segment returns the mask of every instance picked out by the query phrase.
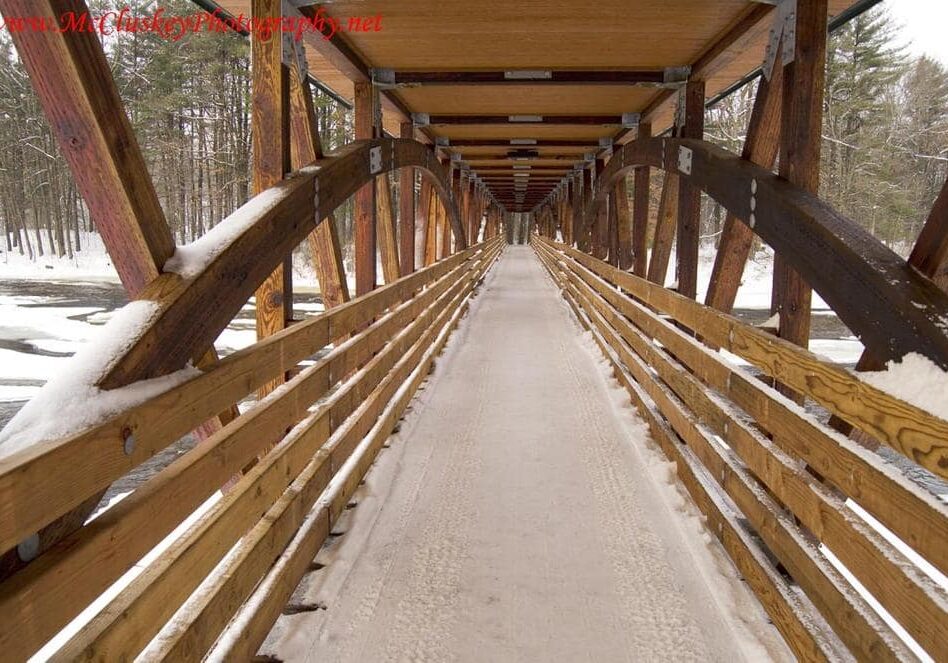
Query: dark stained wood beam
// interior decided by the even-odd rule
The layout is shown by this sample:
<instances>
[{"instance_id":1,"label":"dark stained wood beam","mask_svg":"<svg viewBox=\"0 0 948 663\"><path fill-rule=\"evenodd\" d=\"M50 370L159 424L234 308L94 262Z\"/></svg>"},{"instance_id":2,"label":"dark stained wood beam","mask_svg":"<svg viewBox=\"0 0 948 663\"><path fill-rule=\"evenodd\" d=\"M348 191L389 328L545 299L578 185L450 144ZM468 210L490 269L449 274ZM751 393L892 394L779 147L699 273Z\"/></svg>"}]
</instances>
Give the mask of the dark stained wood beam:
<instances>
[{"instance_id":1,"label":"dark stained wood beam","mask_svg":"<svg viewBox=\"0 0 948 663\"><path fill-rule=\"evenodd\" d=\"M692 299L696 298L699 245L700 207L701 191L686 178L679 181L679 195L676 250L676 271L679 293ZM705 81L689 80L685 87L684 102L684 114L685 122L682 128L682 138L703 139L704 129Z\"/></svg>"},{"instance_id":2,"label":"dark stained wood beam","mask_svg":"<svg viewBox=\"0 0 948 663\"><path fill-rule=\"evenodd\" d=\"M399 232L399 258L402 276L410 274L415 271L415 225L416 221L415 210L415 170L411 168L404 168L399 171L399 212L398 216ZM403 122L400 126L400 138L414 139L414 130L411 122Z\"/></svg>"},{"instance_id":3,"label":"dark stained wood beam","mask_svg":"<svg viewBox=\"0 0 948 663\"><path fill-rule=\"evenodd\" d=\"M602 180L601 187L613 186L616 178L643 163L657 168L677 162L679 148L685 146L693 151L691 177L702 190L739 218L750 215L751 199L748 192L755 188L755 232L770 246L792 259L794 268L807 280L868 349L879 353L882 360L899 359L911 352L918 352L948 370L948 337L944 332L942 320L948 316L948 295L852 220L845 217L822 200L773 173L705 141L654 138L626 143L612 156ZM588 218L609 191L598 188L585 213Z\"/></svg>"},{"instance_id":4,"label":"dark stained wood beam","mask_svg":"<svg viewBox=\"0 0 948 663\"><path fill-rule=\"evenodd\" d=\"M753 243L754 233L747 223L747 219L739 219L729 212L726 217L715 258L706 299L707 305L725 312L731 312L740 285L744 269ZM783 67L775 67L770 82L761 77L742 152L742 157L769 170L773 167L779 147L780 137L781 100L783 85Z\"/></svg>"},{"instance_id":5,"label":"dark stained wood beam","mask_svg":"<svg viewBox=\"0 0 948 663\"><path fill-rule=\"evenodd\" d=\"M640 84L653 85L663 85L676 72L661 70L524 70L511 69L507 70L465 71L380 71L385 83L396 85L425 86L448 85L456 86L463 85L620 85L624 86Z\"/></svg>"},{"instance_id":6,"label":"dark stained wood beam","mask_svg":"<svg viewBox=\"0 0 948 663\"><path fill-rule=\"evenodd\" d=\"M533 139L526 136L522 139L456 139L448 138L448 147L489 147L512 148L551 147L583 147L598 148L600 143L596 140L570 139Z\"/></svg>"},{"instance_id":7,"label":"dark stained wood beam","mask_svg":"<svg viewBox=\"0 0 948 663\"><path fill-rule=\"evenodd\" d=\"M357 296L368 293L376 287L377 218L375 182L369 182L357 191L355 199L354 228L356 292ZM377 105L378 101L375 87L368 81L359 81L354 84L355 92L354 119L355 139L371 139L377 137Z\"/></svg>"},{"instance_id":8,"label":"dark stained wood beam","mask_svg":"<svg viewBox=\"0 0 948 663\"><path fill-rule=\"evenodd\" d=\"M479 172L509 171L516 172L525 172L529 173L538 172L550 172L565 173L572 170L572 166L568 164L534 164L525 163L521 164L509 164L493 165L475 164L470 166L471 170ZM517 166L526 166L524 169Z\"/></svg>"},{"instance_id":9,"label":"dark stained wood beam","mask_svg":"<svg viewBox=\"0 0 948 663\"><path fill-rule=\"evenodd\" d=\"M133 298L160 273L164 264L175 250L173 238L165 219L138 144L124 109L98 38L91 31L11 31L10 35L29 74L34 89L62 153L127 292ZM72 11L78 16L89 10L81 0L1 0L0 9L4 16L29 16L42 18L58 26L61 14Z\"/></svg>"},{"instance_id":10,"label":"dark stained wood beam","mask_svg":"<svg viewBox=\"0 0 948 663\"><path fill-rule=\"evenodd\" d=\"M622 123L622 115L582 115L578 114L518 115L475 114L467 115L433 114L428 116L428 122L432 125L476 125L509 124L529 126L534 125L613 125Z\"/></svg>"}]
</instances>

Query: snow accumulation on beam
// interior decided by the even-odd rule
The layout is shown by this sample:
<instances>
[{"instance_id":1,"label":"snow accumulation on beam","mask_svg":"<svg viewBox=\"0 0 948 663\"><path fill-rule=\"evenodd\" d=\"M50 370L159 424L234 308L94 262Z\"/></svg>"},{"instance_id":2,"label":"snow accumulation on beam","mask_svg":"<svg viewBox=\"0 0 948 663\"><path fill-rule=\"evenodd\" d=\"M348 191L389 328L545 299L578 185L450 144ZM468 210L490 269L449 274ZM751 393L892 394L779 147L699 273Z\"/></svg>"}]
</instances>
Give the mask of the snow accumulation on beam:
<instances>
[{"instance_id":1,"label":"snow accumulation on beam","mask_svg":"<svg viewBox=\"0 0 948 663\"><path fill-rule=\"evenodd\" d=\"M187 279L195 277L202 271L238 237L258 220L264 216L266 212L286 196L286 192L278 188L266 190L255 196L245 204L202 236L190 244L177 246L175 252L165 263L163 271L176 273Z\"/></svg>"},{"instance_id":2,"label":"snow accumulation on beam","mask_svg":"<svg viewBox=\"0 0 948 663\"><path fill-rule=\"evenodd\" d=\"M139 404L199 374L199 370L191 366L162 377L142 381L117 389L103 390L96 386L112 364L126 351L157 315L159 308L155 302L141 300L132 302L115 312L111 319L67 364L67 370L49 380L34 398L23 407L0 433L0 458L4 458L41 442L64 438L101 423L123 410Z\"/></svg>"}]
</instances>

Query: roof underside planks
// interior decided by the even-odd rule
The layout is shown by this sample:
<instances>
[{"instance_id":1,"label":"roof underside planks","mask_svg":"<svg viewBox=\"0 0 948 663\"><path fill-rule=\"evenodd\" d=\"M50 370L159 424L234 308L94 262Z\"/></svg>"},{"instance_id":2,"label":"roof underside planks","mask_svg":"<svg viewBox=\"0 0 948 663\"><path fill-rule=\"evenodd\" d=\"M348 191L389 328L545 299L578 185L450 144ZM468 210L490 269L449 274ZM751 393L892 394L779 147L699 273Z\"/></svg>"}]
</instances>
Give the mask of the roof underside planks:
<instances>
[{"instance_id":1,"label":"roof underside planks","mask_svg":"<svg viewBox=\"0 0 948 663\"><path fill-rule=\"evenodd\" d=\"M441 0L339 0L322 5L324 13L339 20L343 28L329 41L313 33L304 36L310 74L345 100L353 97L353 78L363 78L377 68L400 73L422 72L445 75L437 84L409 84L382 88L383 125L390 134L398 135L398 124L410 119L406 113L425 113L454 119L458 116L620 116L624 113L639 113L659 133L673 124L676 90L653 83L553 83L549 82L469 83L449 74L516 71L645 72L645 77L669 68L692 67L692 76L706 81L706 95L710 99L761 66L775 10L771 3L748 0L603 0L591 5L560 0L453 2ZM430 124L422 137L481 143L454 147L480 176L497 166L521 164L580 163L584 153L597 150L599 140L616 138L622 144L636 135L615 122L596 124L518 122ZM346 30L350 17L372 17L381 15L381 30L364 32ZM250 0L220 0L217 4L230 13L250 16ZM508 144L517 139L587 143L582 145L533 146ZM858 0L829 0L831 18L856 4ZM514 159L513 150L533 151L526 158Z\"/></svg>"}]
</instances>

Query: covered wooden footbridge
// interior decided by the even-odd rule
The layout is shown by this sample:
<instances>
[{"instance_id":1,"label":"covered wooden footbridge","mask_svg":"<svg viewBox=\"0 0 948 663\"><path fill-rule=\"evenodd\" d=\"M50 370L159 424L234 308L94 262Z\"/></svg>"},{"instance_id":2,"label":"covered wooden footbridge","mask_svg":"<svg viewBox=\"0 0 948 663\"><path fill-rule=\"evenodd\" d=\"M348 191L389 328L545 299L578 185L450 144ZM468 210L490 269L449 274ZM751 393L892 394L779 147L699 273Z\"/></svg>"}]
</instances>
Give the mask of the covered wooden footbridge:
<instances>
[{"instance_id":1,"label":"covered wooden footbridge","mask_svg":"<svg viewBox=\"0 0 948 663\"><path fill-rule=\"evenodd\" d=\"M560 293L600 349L712 534L792 654L800 660L948 660L948 507L917 475L948 479L948 422L807 351L812 287L867 348L858 369L871 370L915 352L948 369L948 189L941 193L907 263L817 196L826 32L874 3L854 0L643 0L476 2L354 0L325 3L228 0L200 5L223 16L338 18L382 17L295 40L252 33L253 199L193 245L176 248L96 35L86 32L24 31L11 35L65 158L133 303L76 373L58 378L4 431L0 467L0 547L5 552L0 590L0 651L4 660L24 660L58 637L42 654L59 660L254 659L324 545L475 295L486 308L516 295L513 275L545 267L544 287ZM773 301L779 332L750 326L729 315L754 237L776 252ZM734 155L702 139L705 104L762 70L743 153ZM311 97L314 81L354 108L355 140L331 154L322 149ZM87 519L111 484L193 430L202 440L97 518ZM288 255L303 242L310 242L326 311L295 321ZM728 210L705 303L697 302L700 198L705 193ZM255 294L258 343L219 360L214 340ZM600 404L534 390L525 362L518 399L553 409L564 420ZM345 272L333 213L354 196L354 293ZM3 17L84 11L83 0L0 0ZM650 214L648 181L655 170L664 178L660 205ZM512 445L531 434L519 429L481 444ZM452 419L453 406L428 415L422 402L413 416ZM510 311L540 307L542 287ZM462 349L488 310L475 308ZM646 579L670 549L631 577ZM904 457L894 465L876 452L882 446ZM178 536L157 556L147 554L176 530ZM550 438L548 453L571 453L569 446ZM526 231L533 251L508 244ZM674 286L664 287L674 244ZM522 319L512 312L504 320L513 335ZM478 651L453 651L448 658L478 659ZM241 412L235 405L256 391L259 398ZM558 534L554 548L580 545Z\"/></svg>"}]
</instances>

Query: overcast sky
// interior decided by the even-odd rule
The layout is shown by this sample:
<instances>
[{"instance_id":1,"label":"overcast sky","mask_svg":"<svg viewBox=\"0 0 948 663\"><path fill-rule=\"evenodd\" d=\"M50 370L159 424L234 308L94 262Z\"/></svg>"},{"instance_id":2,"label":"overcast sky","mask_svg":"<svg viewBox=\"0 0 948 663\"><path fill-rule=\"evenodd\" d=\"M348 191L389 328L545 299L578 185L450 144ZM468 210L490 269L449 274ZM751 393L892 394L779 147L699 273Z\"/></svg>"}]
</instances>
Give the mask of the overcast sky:
<instances>
[{"instance_id":1,"label":"overcast sky","mask_svg":"<svg viewBox=\"0 0 948 663\"><path fill-rule=\"evenodd\" d=\"M948 26L948 0L885 0L884 4L895 19L903 25L902 35L912 55L926 54L941 61L948 67L948 36L945 31Z\"/></svg>"}]
</instances>

